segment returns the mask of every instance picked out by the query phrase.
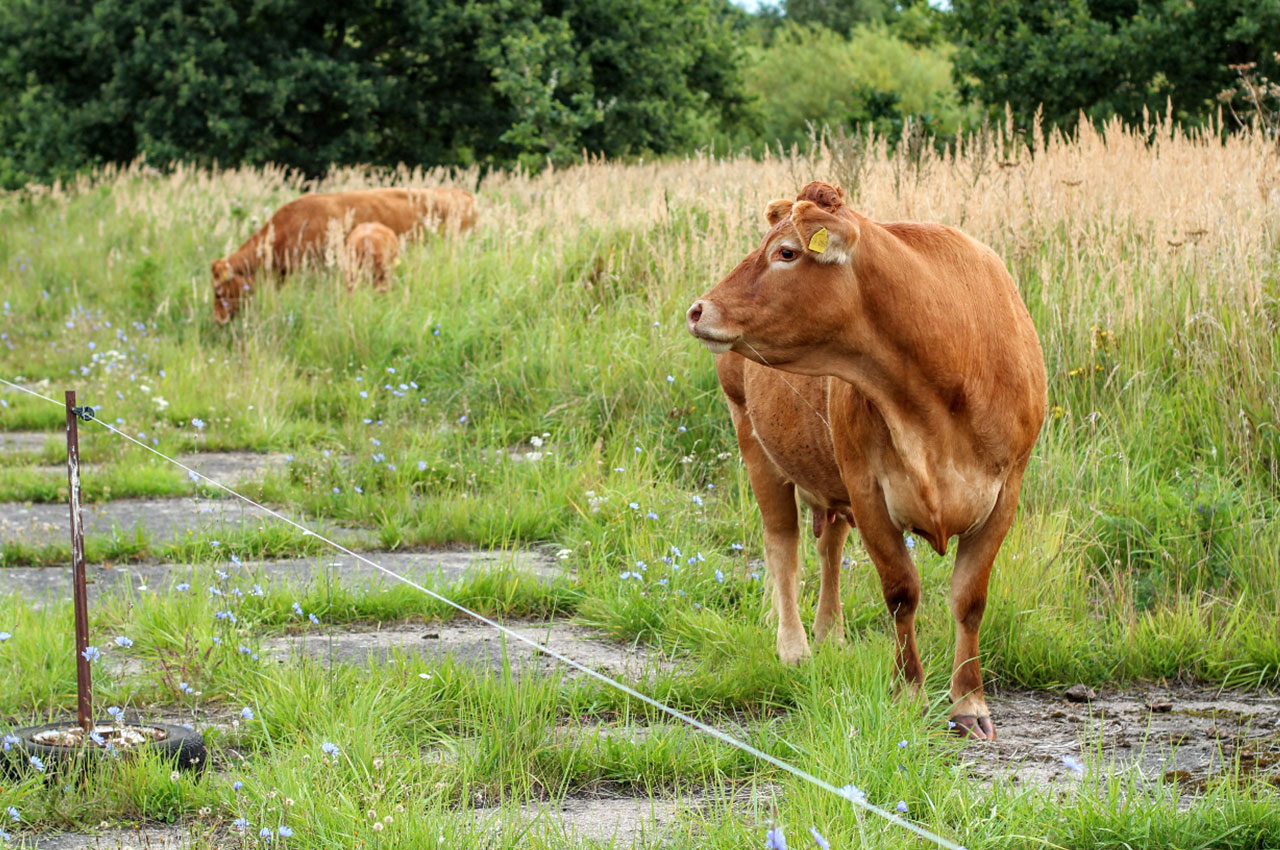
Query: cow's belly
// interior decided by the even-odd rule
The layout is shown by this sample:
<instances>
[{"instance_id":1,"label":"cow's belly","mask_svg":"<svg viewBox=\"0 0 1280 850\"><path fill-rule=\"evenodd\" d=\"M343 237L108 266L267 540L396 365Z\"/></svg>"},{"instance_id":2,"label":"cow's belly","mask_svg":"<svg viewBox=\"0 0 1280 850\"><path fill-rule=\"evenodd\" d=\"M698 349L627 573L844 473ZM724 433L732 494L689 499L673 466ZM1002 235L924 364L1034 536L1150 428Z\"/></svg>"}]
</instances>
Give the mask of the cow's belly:
<instances>
[{"instance_id":1,"label":"cow's belly","mask_svg":"<svg viewBox=\"0 0 1280 850\"><path fill-rule=\"evenodd\" d=\"M781 372L746 361L743 375L747 412L756 438L777 468L802 491L802 496L812 507L825 508L848 504L848 495L837 464L830 429L827 424L827 388L830 379Z\"/></svg>"}]
</instances>

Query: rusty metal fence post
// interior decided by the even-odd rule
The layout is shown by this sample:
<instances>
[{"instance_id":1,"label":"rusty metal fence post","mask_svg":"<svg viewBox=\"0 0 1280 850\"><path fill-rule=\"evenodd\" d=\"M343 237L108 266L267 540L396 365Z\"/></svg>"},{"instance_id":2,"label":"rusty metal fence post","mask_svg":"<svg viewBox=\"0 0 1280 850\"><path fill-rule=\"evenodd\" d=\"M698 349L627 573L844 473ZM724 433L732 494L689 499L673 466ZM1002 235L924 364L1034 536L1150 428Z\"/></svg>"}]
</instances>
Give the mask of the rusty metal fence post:
<instances>
[{"instance_id":1,"label":"rusty metal fence post","mask_svg":"<svg viewBox=\"0 0 1280 850\"><path fill-rule=\"evenodd\" d=\"M93 730L90 661L86 653L88 645L88 613L85 558L80 496L80 465L78 439L78 418L83 415L87 420L92 418L93 411L77 409L75 390L67 390L65 394L67 431L67 460L71 532L73 600L74 607L77 672L78 723L86 733Z\"/></svg>"}]
</instances>

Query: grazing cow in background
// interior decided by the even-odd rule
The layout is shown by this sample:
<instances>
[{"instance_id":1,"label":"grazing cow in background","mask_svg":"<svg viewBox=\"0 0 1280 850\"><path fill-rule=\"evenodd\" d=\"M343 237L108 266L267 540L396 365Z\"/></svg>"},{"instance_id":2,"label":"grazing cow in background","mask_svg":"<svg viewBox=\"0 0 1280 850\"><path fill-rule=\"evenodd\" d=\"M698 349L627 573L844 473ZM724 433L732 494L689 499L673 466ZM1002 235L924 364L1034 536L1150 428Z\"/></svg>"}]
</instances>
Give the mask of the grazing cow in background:
<instances>
[{"instance_id":1,"label":"grazing cow in background","mask_svg":"<svg viewBox=\"0 0 1280 850\"><path fill-rule=\"evenodd\" d=\"M232 255L213 261L212 268L214 290L213 309L215 321L223 325L238 313L243 301L252 291L258 272L264 268L282 277L324 256L331 238L343 239L351 227L368 222L379 222L398 235L413 239L429 228L443 231L464 231L473 227L476 219L475 201L469 193L453 188L403 189L383 188L327 194L307 194L284 205Z\"/></svg>"},{"instance_id":2,"label":"grazing cow in background","mask_svg":"<svg viewBox=\"0 0 1280 850\"><path fill-rule=\"evenodd\" d=\"M1047 382L1042 350L1027 310L999 256L957 229L936 224L875 222L846 207L842 189L814 181L794 201L776 200L765 211L770 228L761 245L687 311L687 329L712 351L763 521L780 660L796 664L810 651L797 606L798 495L811 508L822 564L814 637L844 642L839 582L842 548L852 525L857 527L895 622L898 670L913 692L924 682L913 624L922 586L903 532L917 534L943 555L952 536L960 538L949 592L957 643L950 688L951 719L962 734L994 740L995 732L985 700L978 658L978 637L993 560L1013 521L1024 469L1043 422Z\"/></svg>"},{"instance_id":3,"label":"grazing cow in background","mask_svg":"<svg viewBox=\"0 0 1280 850\"><path fill-rule=\"evenodd\" d=\"M393 230L380 222L366 222L353 228L346 238L344 261L348 290L352 291L361 277L371 278L376 291L385 292L388 288L387 277L400 252L399 238Z\"/></svg>"}]
</instances>

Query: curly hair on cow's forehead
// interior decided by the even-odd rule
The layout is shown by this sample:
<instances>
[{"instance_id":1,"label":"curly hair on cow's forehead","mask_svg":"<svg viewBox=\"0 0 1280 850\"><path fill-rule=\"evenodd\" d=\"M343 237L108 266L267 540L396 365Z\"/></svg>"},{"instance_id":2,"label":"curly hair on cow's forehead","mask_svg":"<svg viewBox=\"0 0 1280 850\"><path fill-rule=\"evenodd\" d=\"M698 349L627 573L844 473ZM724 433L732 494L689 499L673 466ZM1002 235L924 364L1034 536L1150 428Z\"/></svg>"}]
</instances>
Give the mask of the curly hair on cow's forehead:
<instances>
[{"instance_id":1,"label":"curly hair on cow's forehead","mask_svg":"<svg viewBox=\"0 0 1280 850\"><path fill-rule=\"evenodd\" d=\"M842 187L821 181L813 181L804 187L796 198L797 201L810 201L827 210L832 212L843 205L845 193Z\"/></svg>"}]
</instances>

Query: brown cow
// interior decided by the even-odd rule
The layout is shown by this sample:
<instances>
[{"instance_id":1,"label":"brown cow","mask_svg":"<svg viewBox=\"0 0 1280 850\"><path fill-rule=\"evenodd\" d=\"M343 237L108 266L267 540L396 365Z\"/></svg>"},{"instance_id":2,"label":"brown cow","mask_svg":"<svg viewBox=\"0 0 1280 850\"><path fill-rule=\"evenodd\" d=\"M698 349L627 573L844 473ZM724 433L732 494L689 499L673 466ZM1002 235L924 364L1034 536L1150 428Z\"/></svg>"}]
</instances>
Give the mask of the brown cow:
<instances>
[{"instance_id":1,"label":"brown cow","mask_svg":"<svg viewBox=\"0 0 1280 850\"><path fill-rule=\"evenodd\" d=\"M807 185L795 201L775 201L765 210L770 229L759 247L687 311L687 329L717 355L717 369L764 522L766 563L772 578L778 653L785 663L797 663L810 652L797 607L798 495L812 509L822 564L814 637L844 642L839 586L842 549L851 526L855 524L882 583L883 595L895 622L898 669L914 693L924 680L913 626L921 585L903 532L916 533L943 555L952 535L960 538L949 592L957 643L951 683L951 717L959 731L980 739L995 738L978 662L978 636L993 560L1012 523L1024 469L1042 424L1046 401L1046 372L1036 330L1009 274L997 254L953 227L919 223L877 223L845 206L841 189L818 181Z\"/></svg>"},{"instance_id":2,"label":"brown cow","mask_svg":"<svg viewBox=\"0 0 1280 850\"><path fill-rule=\"evenodd\" d=\"M371 277L375 289L384 293L388 288L387 277L391 268L398 258L400 249L399 240L395 232L381 222L367 222L358 225L351 230L346 239L344 261L348 290L353 290L360 277Z\"/></svg>"},{"instance_id":3,"label":"brown cow","mask_svg":"<svg viewBox=\"0 0 1280 850\"><path fill-rule=\"evenodd\" d=\"M284 205L231 256L213 261L214 320L223 325L237 314L245 297L251 293L257 272L264 267L279 275L287 275L322 256L329 241L334 236L341 239L352 226L367 222L381 222L398 235L413 238L429 227L445 230L468 230L474 225L476 217L474 200L468 192L453 188L404 189L383 188L330 194L307 194Z\"/></svg>"}]
</instances>

